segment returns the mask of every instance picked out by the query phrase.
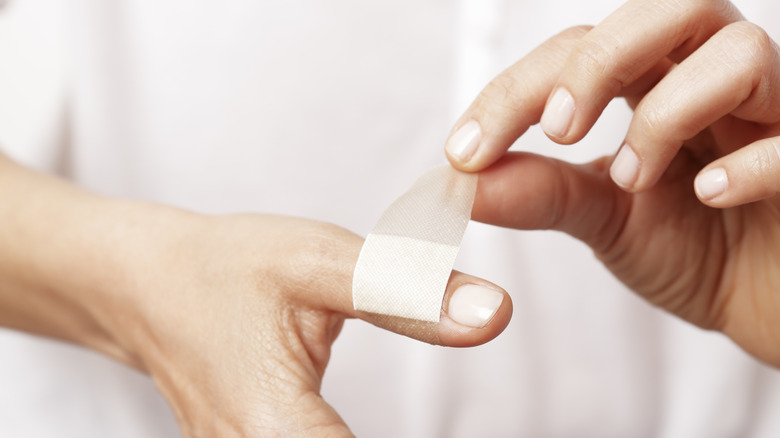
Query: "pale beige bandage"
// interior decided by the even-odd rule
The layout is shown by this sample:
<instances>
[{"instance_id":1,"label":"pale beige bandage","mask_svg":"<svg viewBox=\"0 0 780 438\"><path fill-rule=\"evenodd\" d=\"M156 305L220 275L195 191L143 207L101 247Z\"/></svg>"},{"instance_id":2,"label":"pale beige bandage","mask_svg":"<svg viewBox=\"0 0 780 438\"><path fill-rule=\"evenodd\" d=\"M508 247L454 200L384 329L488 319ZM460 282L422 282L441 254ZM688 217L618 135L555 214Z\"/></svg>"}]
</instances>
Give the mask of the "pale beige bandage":
<instances>
[{"instance_id":1,"label":"pale beige bandage","mask_svg":"<svg viewBox=\"0 0 780 438\"><path fill-rule=\"evenodd\" d=\"M443 296L467 225L469 221L477 185L478 175L458 172L449 165L443 165L434 168L422 175L407 192L389 206L366 239L355 268L353 278L353 302L355 310L432 322L439 322Z\"/></svg>"}]
</instances>

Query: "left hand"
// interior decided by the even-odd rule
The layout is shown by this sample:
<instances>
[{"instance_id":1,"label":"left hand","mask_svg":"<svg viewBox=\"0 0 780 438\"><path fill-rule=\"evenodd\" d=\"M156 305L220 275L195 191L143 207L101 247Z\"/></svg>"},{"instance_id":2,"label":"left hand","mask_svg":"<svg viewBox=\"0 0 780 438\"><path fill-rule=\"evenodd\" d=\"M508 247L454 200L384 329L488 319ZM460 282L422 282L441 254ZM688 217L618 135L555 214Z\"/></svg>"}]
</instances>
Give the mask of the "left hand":
<instances>
[{"instance_id":1,"label":"left hand","mask_svg":"<svg viewBox=\"0 0 780 438\"><path fill-rule=\"evenodd\" d=\"M172 407L185 437L249 437L352 436L348 427L318 392L334 343L346 318L359 318L381 327L428 343L459 347L479 345L496 337L508 324L512 310L511 300L504 290L476 277L452 271L444 292L439 322L423 322L356 311L352 304L352 275L364 239L338 226L290 217L256 214L207 216L155 204L105 198L17 165L0 154L0 315L0 326L63 340L90 347L149 374Z\"/></svg>"},{"instance_id":2,"label":"left hand","mask_svg":"<svg viewBox=\"0 0 780 438\"><path fill-rule=\"evenodd\" d=\"M596 27L575 27L555 36L491 82L457 123L446 149L452 164L464 171L482 171L473 216L476 220L523 229L550 228L565 231L589 244L600 259L624 283L651 302L699 326L723 331L753 356L780 367L780 197L780 62L777 46L761 28L746 21L729 1L673 0L631 0ZM603 158L585 165L574 165L529 154L504 153L529 126L539 121L550 138L559 143L575 143L587 133L608 103L616 96L623 96L635 111L625 141L616 158Z\"/></svg>"},{"instance_id":3,"label":"left hand","mask_svg":"<svg viewBox=\"0 0 780 438\"><path fill-rule=\"evenodd\" d=\"M454 271L446 287L440 322L422 322L355 311L352 306L352 273L364 239L338 226L306 220L272 215L240 215L209 217L162 209L168 226L157 227L158 234L149 257L127 259L133 281L124 284L132 312L117 310L118 319L114 327L142 368L149 373L176 413L184 437L351 436L351 432L335 410L318 394L333 344L346 318L360 318L383 328L429 343L459 347L479 345L497 336L509 323L512 302L503 290L483 280ZM474 299L473 291L489 291L492 303ZM494 311L479 304L496 304ZM456 317L455 300L460 308Z\"/></svg>"}]
</instances>

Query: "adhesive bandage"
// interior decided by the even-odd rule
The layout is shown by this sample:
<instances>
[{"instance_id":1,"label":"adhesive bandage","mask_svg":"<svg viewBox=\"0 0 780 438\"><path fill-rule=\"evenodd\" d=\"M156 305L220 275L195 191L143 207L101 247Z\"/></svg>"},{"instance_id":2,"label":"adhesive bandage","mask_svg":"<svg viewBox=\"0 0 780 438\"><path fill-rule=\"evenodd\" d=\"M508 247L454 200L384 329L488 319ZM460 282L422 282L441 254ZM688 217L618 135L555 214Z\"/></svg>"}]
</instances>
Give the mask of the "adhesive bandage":
<instances>
[{"instance_id":1,"label":"adhesive bandage","mask_svg":"<svg viewBox=\"0 0 780 438\"><path fill-rule=\"evenodd\" d=\"M353 275L353 306L357 310L424 321L439 322L443 295L470 217L478 180L478 175L459 172L446 164L434 168L422 175L407 192L390 205L366 239L360 253Z\"/></svg>"}]
</instances>

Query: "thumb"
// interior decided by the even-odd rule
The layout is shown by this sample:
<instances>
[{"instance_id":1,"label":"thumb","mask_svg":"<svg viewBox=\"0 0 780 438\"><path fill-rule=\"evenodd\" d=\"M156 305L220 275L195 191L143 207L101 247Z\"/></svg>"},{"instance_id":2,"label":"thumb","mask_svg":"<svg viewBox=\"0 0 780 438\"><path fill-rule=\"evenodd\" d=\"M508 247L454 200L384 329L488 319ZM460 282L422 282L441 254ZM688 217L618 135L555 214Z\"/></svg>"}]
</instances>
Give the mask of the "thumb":
<instances>
[{"instance_id":1,"label":"thumb","mask_svg":"<svg viewBox=\"0 0 780 438\"><path fill-rule=\"evenodd\" d=\"M301 271L292 277L304 282L296 287L295 299L302 301L317 310L325 310L350 318L358 318L384 329L428 343L456 347L464 347L480 345L498 336L508 324L512 313L512 302L505 290L485 280L453 270L443 295L440 322L428 322L354 310L352 298L352 284L353 274L364 239L340 227L326 224L316 224L307 238L305 246L296 252L303 261L292 263Z\"/></svg>"},{"instance_id":2,"label":"thumb","mask_svg":"<svg viewBox=\"0 0 780 438\"><path fill-rule=\"evenodd\" d=\"M627 194L618 189L610 180L608 171L609 161L607 157L582 165L573 164L529 153L513 152L507 154L496 163L479 174L479 182L472 214L474 220L504 227L529 230L536 229L551 229L565 232L591 246L598 254L611 244L621 229L620 222L624 220L630 204Z\"/></svg>"}]
</instances>

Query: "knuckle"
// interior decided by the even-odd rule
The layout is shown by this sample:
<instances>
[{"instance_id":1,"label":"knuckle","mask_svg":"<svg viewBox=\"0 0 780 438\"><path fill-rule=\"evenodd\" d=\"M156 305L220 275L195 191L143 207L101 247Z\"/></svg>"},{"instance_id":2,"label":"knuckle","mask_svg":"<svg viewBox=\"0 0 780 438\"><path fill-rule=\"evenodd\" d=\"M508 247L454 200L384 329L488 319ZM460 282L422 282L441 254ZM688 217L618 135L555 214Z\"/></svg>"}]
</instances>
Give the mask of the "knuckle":
<instances>
[{"instance_id":1,"label":"knuckle","mask_svg":"<svg viewBox=\"0 0 780 438\"><path fill-rule=\"evenodd\" d=\"M593 26L585 25L569 27L548 40L544 45L552 48L552 52L561 55L561 61L565 60L566 58L583 38L593 29Z\"/></svg>"},{"instance_id":2,"label":"knuckle","mask_svg":"<svg viewBox=\"0 0 780 438\"><path fill-rule=\"evenodd\" d=\"M655 137L661 133L669 134L665 115L666 113L653 106L646 104L641 104L634 113L634 123L636 123L636 127L646 136Z\"/></svg>"},{"instance_id":3,"label":"knuckle","mask_svg":"<svg viewBox=\"0 0 780 438\"><path fill-rule=\"evenodd\" d=\"M570 27L557 34L554 38L568 41L573 40L579 40L594 28L590 25L579 25L577 26Z\"/></svg>"},{"instance_id":4,"label":"knuckle","mask_svg":"<svg viewBox=\"0 0 780 438\"><path fill-rule=\"evenodd\" d=\"M346 275L350 272L347 260L353 246L357 245L353 240L356 236L337 226L331 224L314 222L298 228L297 233L277 255L277 260L282 266L277 265L278 273L283 273L284 282L295 289L302 290L317 289L336 280L340 276Z\"/></svg>"},{"instance_id":5,"label":"knuckle","mask_svg":"<svg viewBox=\"0 0 780 438\"><path fill-rule=\"evenodd\" d=\"M521 79L508 72L504 72L489 82L487 86L481 92L477 100L477 106L484 112L490 114L504 114L519 108L523 108L530 94L528 87Z\"/></svg>"},{"instance_id":6,"label":"knuckle","mask_svg":"<svg viewBox=\"0 0 780 438\"><path fill-rule=\"evenodd\" d=\"M748 64L752 69L756 63L765 64L770 58L774 57L775 49L775 44L767 32L761 27L753 23L745 21L740 21L728 25L724 29L724 36L729 44L727 51L733 56L738 58L735 61Z\"/></svg>"},{"instance_id":7,"label":"knuckle","mask_svg":"<svg viewBox=\"0 0 780 438\"><path fill-rule=\"evenodd\" d=\"M731 16L735 10L735 8L729 0L687 0L688 8L693 16L697 16L698 17L710 15L721 16Z\"/></svg>"},{"instance_id":8,"label":"knuckle","mask_svg":"<svg viewBox=\"0 0 780 438\"><path fill-rule=\"evenodd\" d=\"M341 229L337 226L325 223L315 223L308 226L305 230L301 230L296 240L296 257L300 262L312 260L319 264L321 260L334 260L342 251L343 246L339 237L341 234Z\"/></svg>"},{"instance_id":9,"label":"knuckle","mask_svg":"<svg viewBox=\"0 0 780 438\"><path fill-rule=\"evenodd\" d=\"M584 39L572 50L571 57L572 62L575 67L593 76L603 76L608 71L611 61L611 54L600 44L591 40Z\"/></svg>"},{"instance_id":10,"label":"knuckle","mask_svg":"<svg viewBox=\"0 0 780 438\"><path fill-rule=\"evenodd\" d=\"M607 36L607 41L602 42L584 38L573 48L569 58L569 63L574 78L583 78L605 83L609 89L616 93L628 83L628 72L616 62L616 55L621 43Z\"/></svg>"},{"instance_id":11,"label":"knuckle","mask_svg":"<svg viewBox=\"0 0 780 438\"><path fill-rule=\"evenodd\" d=\"M775 87L779 56L777 46L767 32L758 25L745 21L741 21L730 24L717 34L718 40L712 55L716 57L720 68L732 74L741 86L736 95L742 102L740 109L752 113L761 113L766 118L774 118L778 110L774 101Z\"/></svg>"},{"instance_id":12,"label":"knuckle","mask_svg":"<svg viewBox=\"0 0 780 438\"><path fill-rule=\"evenodd\" d=\"M760 147L754 148L746 161L745 170L751 179L767 183L774 179L774 175L780 162L780 146L774 142Z\"/></svg>"},{"instance_id":13,"label":"knuckle","mask_svg":"<svg viewBox=\"0 0 780 438\"><path fill-rule=\"evenodd\" d=\"M723 25L742 17L737 7L729 0L687 0L679 1L676 3L680 3L687 21L693 26L699 27L706 24L716 23Z\"/></svg>"}]
</instances>

